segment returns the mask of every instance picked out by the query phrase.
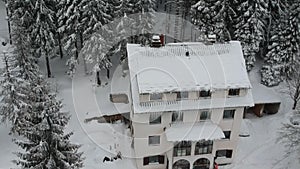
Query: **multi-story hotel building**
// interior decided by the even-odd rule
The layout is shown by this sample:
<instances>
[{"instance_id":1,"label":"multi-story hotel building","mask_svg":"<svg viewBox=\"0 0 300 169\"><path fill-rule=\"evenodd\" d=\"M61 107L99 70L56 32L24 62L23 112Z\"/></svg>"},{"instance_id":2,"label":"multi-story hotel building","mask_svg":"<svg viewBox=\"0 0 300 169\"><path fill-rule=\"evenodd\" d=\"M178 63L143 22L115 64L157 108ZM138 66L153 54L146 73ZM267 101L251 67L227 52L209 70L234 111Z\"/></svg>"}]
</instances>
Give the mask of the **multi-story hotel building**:
<instances>
[{"instance_id":1,"label":"multi-story hotel building","mask_svg":"<svg viewBox=\"0 0 300 169\"><path fill-rule=\"evenodd\" d=\"M219 164L227 164L232 162L235 154L238 141L238 137L245 107L253 106L253 101L251 91L251 85L249 81L243 56L241 46L239 42L232 41L227 43L218 43L212 44L198 43L184 43L168 44L162 47L156 48L147 47L136 44L128 44L127 48L128 52L128 62L130 78L130 95L129 97L131 108L130 116L133 141L132 145L134 149L137 167L143 169L213 169L215 162Z\"/></svg>"}]
</instances>

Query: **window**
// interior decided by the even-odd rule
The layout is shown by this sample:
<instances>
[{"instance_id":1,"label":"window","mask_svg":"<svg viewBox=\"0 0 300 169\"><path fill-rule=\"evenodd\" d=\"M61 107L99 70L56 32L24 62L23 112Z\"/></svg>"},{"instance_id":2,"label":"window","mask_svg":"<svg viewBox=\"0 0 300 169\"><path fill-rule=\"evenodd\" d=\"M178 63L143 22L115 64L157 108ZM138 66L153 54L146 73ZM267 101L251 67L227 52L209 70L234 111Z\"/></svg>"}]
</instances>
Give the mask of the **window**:
<instances>
[{"instance_id":1,"label":"window","mask_svg":"<svg viewBox=\"0 0 300 169\"><path fill-rule=\"evenodd\" d=\"M182 122L183 120L183 112L173 112L172 115L172 122Z\"/></svg>"},{"instance_id":2,"label":"window","mask_svg":"<svg viewBox=\"0 0 300 169\"><path fill-rule=\"evenodd\" d=\"M204 111L200 112L200 121L209 120L210 118L210 111Z\"/></svg>"},{"instance_id":3,"label":"window","mask_svg":"<svg viewBox=\"0 0 300 169\"><path fill-rule=\"evenodd\" d=\"M188 92L176 92L177 96L177 100L188 99Z\"/></svg>"},{"instance_id":4,"label":"window","mask_svg":"<svg viewBox=\"0 0 300 169\"><path fill-rule=\"evenodd\" d=\"M150 95L150 100L153 101L158 100L162 100L162 93L153 93L151 94Z\"/></svg>"},{"instance_id":5,"label":"window","mask_svg":"<svg viewBox=\"0 0 300 169\"><path fill-rule=\"evenodd\" d=\"M199 97L210 97L211 95L211 94L210 90L205 91L207 90L203 90L199 92Z\"/></svg>"},{"instance_id":6,"label":"window","mask_svg":"<svg viewBox=\"0 0 300 169\"><path fill-rule=\"evenodd\" d=\"M196 143L195 151L195 155L205 154L209 154L212 153L213 145L213 141L201 141Z\"/></svg>"},{"instance_id":7,"label":"window","mask_svg":"<svg viewBox=\"0 0 300 169\"><path fill-rule=\"evenodd\" d=\"M233 119L234 118L235 110L224 110L223 115L223 119Z\"/></svg>"},{"instance_id":8,"label":"window","mask_svg":"<svg viewBox=\"0 0 300 169\"><path fill-rule=\"evenodd\" d=\"M219 157L221 157L232 158L232 154L233 150L219 150L216 152L216 156Z\"/></svg>"},{"instance_id":9,"label":"window","mask_svg":"<svg viewBox=\"0 0 300 169\"><path fill-rule=\"evenodd\" d=\"M164 164L164 161L165 157L161 155L156 155L158 156L154 156L144 157L143 161L143 165L156 164Z\"/></svg>"},{"instance_id":10,"label":"window","mask_svg":"<svg viewBox=\"0 0 300 169\"><path fill-rule=\"evenodd\" d=\"M173 154L176 158L176 156L186 156L191 155L191 142L189 141L183 141L181 142L179 142L176 146L175 144Z\"/></svg>"},{"instance_id":11,"label":"window","mask_svg":"<svg viewBox=\"0 0 300 169\"><path fill-rule=\"evenodd\" d=\"M159 145L160 143L160 136L149 136L148 140L148 144L151 145Z\"/></svg>"},{"instance_id":12,"label":"window","mask_svg":"<svg viewBox=\"0 0 300 169\"><path fill-rule=\"evenodd\" d=\"M161 115L163 114L159 113L151 113L149 119L149 124L161 124Z\"/></svg>"},{"instance_id":13,"label":"window","mask_svg":"<svg viewBox=\"0 0 300 169\"><path fill-rule=\"evenodd\" d=\"M230 139L231 133L231 131L223 131L224 135L225 135L225 139Z\"/></svg>"},{"instance_id":14,"label":"window","mask_svg":"<svg viewBox=\"0 0 300 169\"><path fill-rule=\"evenodd\" d=\"M240 89L229 89L228 95L231 96L238 96L240 92Z\"/></svg>"}]
</instances>

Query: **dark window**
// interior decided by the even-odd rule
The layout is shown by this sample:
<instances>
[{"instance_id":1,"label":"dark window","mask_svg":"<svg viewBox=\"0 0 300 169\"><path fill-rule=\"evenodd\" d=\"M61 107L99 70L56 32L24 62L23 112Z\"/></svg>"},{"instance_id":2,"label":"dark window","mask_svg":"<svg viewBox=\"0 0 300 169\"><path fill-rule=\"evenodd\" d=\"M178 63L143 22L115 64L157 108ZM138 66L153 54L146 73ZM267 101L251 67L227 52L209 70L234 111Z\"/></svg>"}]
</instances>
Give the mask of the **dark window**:
<instances>
[{"instance_id":1,"label":"dark window","mask_svg":"<svg viewBox=\"0 0 300 169\"><path fill-rule=\"evenodd\" d=\"M158 100L162 100L162 93L153 93L151 94L150 95L150 100L153 101Z\"/></svg>"},{"instance_id":2,"label":"dark window","mask_svg":"<svg viewBox=\"0 0 300 169\"><path fill-rule=\"evenodd\" d=\"M225 139L230 139L231 133L231 131L223 131L225 136Z\"/></svg>"},{"instance_id":3,"label":"dark window","mask_svg":"<svg viewBox=\"0 0 300 169\"><path fill-rule=\"evenodd\" d=\"M223 119L230 119L234 118L235 110L224 110L223 115Z\"/></svg>"},{"instance_id":4,"label":"dark window","mask_svg":"<svg viewBox=\"0 0 300 169\"><path fill-rule=\"evenodd\" d=\"M210 118L210 111L204 111L200 112L200 121L209 120Z\"/></svg>"},{"instance_id":5,"label":"dark window","mask_svg":"<svg viewBox=\"0 0 300 169\"><path fill-rule=\"evenodd\" d=\"M229 89L228 95L231 96L235 96L239 95L240 91L240 89Z\"/></svg>"},{"instance_id":6,"label":"dark window","mask_svg":"<svg viewBox=\"0 0 300 169\"><path fill-rule=\"evenodd\" d=\"M172 122L182 122L183 120L183 112L173 112L172 115Z\"/></svg>"},{"instance_id":7,"label":"dark window","mask_svg":"<svg viewBox=\"0 0 300 169\"><path fill-rule=\"evenodd\" d=\"M149 124L161 124L161 113L151 113L150 116L149 120Z\"/></svg>"},{"instance_id":8,"label":"dark window","mask_svg":"<svg viewBox=\"0 0 300 169\"><path fill-rule=\"evenodd\" d=\"M198 159L198 160L194 162L193 167L193 169L209 169L210 167L210 161L208 159L202 158L200 159Z\"/></svg>"},{"instance_id":9,"label":"dark window","mask_svg":"<svg viewBox=\"0 0 300 169\"><path fill-rule=\"evenodd\" d=\"M195 151L195 155L206 154L208 154L212 153L213 145L213 141L200 141L196 143Z\"/></svg>"},{"instance_id":10,"label":"dark window","mask_svg":"<svg viewBox=\"0 0 300 169\"><path fill-rule=\"evenodd\" d=\"M216 152L216 156L219 157L221 157L232 158L232 154L233 150L219 150Z\"/></svg>"},{"instance_id":11,"label":"dark window","mask_svg":"<svg viewBox=\"0 0 300 169\"><path fill-rule=\"evenodd\" d=\"M156 164L164 164L164 156L160 155L156 155L158 156L154 156L144 157L143 160L143 165Z\"/></svg>"},{"instance_id":12,"label":"dark window","mask_svg":"<svg viewBox=\"0 0 300 169\"><path fill-rule=\"evenodd\" d=\"M177 96L177 100L186 99L188 99L188 92L176 92Z\"/></svg>"},{"instance_id":13,"label":"dark window","mask_svg":"<svg viewBox=\"0 0 300 169\"><path fill-rule=\"evenodd\" d=\"M191 142L189 141L184 141L180 142L174 146L174 148L173 155L176 156L187 156L191 155Z\"/></svg>"},{"instance_id":14,"label":"dark window","mask_svg":"<svg viewBox=\"0 0 300 169\"><path fill-rule=\"evenodd\" d=\"M151 145L159 145L160 143L160 136L149 136L148 140L148 144Z\"/></svg>"},{"instance_id":15,"label":"dark window","mask_svg":"<svg viewBox=\"0 0 300 169\"><path fill-rule=\"evenodd\" d=\"M199 97L210 97L211 95L211 94L210 90L206 91L207 90L203 90L199 92Z\"/></svg>"}]
</instances>

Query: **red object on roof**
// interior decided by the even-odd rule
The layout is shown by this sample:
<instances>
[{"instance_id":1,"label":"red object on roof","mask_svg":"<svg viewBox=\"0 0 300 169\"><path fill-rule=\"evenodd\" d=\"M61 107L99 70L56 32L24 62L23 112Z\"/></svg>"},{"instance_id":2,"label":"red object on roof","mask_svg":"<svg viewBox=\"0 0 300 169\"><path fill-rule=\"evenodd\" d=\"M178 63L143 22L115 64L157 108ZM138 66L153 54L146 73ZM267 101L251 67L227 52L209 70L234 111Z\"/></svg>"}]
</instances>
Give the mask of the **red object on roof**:
<instances>
[{"instance_id":1,"label":"red object on roof","mask_svg":"<svg viewBox=\"0 0 300 169\"><path fill-rule=\"evenodd\" d=\"M163 34L160 35L160 40L163 47L165 44L164 45L165 41L164 43L165 39L164 41L165 38Z\"/></svg>"}]
</instances>

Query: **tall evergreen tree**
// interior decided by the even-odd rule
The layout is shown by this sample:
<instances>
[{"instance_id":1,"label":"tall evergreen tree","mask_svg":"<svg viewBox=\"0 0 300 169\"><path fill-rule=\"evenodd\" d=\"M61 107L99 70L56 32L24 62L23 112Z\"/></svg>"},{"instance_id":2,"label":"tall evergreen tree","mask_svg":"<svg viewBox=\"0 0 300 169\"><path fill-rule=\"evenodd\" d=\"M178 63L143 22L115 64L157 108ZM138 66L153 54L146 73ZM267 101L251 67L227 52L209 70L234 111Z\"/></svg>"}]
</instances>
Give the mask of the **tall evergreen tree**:
<instances>
[{"instance_id":1,"label":"tall evergreen tree","mask_svg":"<svg viewBox=\"0 0 300 169\"><path fill-rule=\"evenodd\" d=\"M25 108L26 104L25 100L27 99L26 96L26 84L23 79L19 77L20 71L18 65L18 61L11 55L5 52L4 51L3 56L5 67L0 83L2 87L1 94L0 114L2 123L3 122L8 122L13 125L14 125L21 113L23 108Z\"/></svg>"},{"instance_id":2,"label":"tall evergreen tree","mask_svg":"<svg viewBox=\"0 0 300 169\"><path fill-rule=\"evenodd\" d=\"M68 114L60 111L62 105L60 101L57 101L54 94L51 94L49 87L43 79L43 77L39 77L34 85L32 84L31 92L28 99L33 102L30 108L21 120L19 129L21 136L26 139L20 140L15 140L16 144L26 151L15 153L20 159L13 161L18 165L25 169L38 168L50 169L54 168L63 169L74 169L83 167L83 160L82 153L77 152L80 146L71 143L69 139L72 133L65 134L63 131L69 120Z\"/></svg>"},{"instance_id":3,"label":"tall evergreen tree","mask_svg":"<svg viewBox=\"0 0 300 169\"><path fill-rule=\"evenodd\" d=\"M224 41L231 40L232 34L231 35L232 25L233 21L236 14L235 15L235 11L233 8L233 2L235 2L236 1L224 0L201 0L196 3L196 4L192 6L192 22L196 25L198 25L200 29L205 35L214 34L217 36L217 40L220 41Z\"/></svg>"},{"instance_id":4,"label":"tall evergreen tree","mask_svg":"<svg viewBox=\"0 0 300 169\"><path fill-rule=\"evenodd\" d=\"M277 17L276 12L272 11L273 15L272 17L274 22L270 31L270 43L268 52L265 59L265 63L262 69L262 83L268 86L272 86L277 85L284 79L289 77L294 70L295 72L295 66L300 58L299 54L300 48L299 49L300 41L300 28L298 23L300 22L300 7L298 1L281 1L273 1L272 4L277 6Z\"/></svg>"},{"instance_id":5,"label":"tall evergreen tree","mask_svg":"<svg viewBox=\"0 0 300 169\"><path fill-rule=\"evenodd\" d=\"M37 45L37 47L35 51L40 54L41 54L42 57L45 57L46 61L47 75L49 78L52 77L52 74L50 66L50 57L54 54L56 45L56 41L55 36L56 26L54 21L55 17L55 6L56 4L54 0L36 0L35 4L34 5L34 13L33 17L34 19L33 28L31 33L32 37Z\"/></svg>"},{"instance_id":6,"label":"tall evergreen tree","mask_svg":"<svg viewBox=\"0 0 300 169\"><path fill-rule=\"evenodd\" d=\"M247 68L248 71L252 69L256 60L256 56L260 50L260 47L263 42L265 38L266 21L267 7L267 2L264 0L244 0L239 4L237 9L238 13L238 17L236 23L235 34L235 38L240 41L242 45Z\"/></svg>"}]
</instances>

